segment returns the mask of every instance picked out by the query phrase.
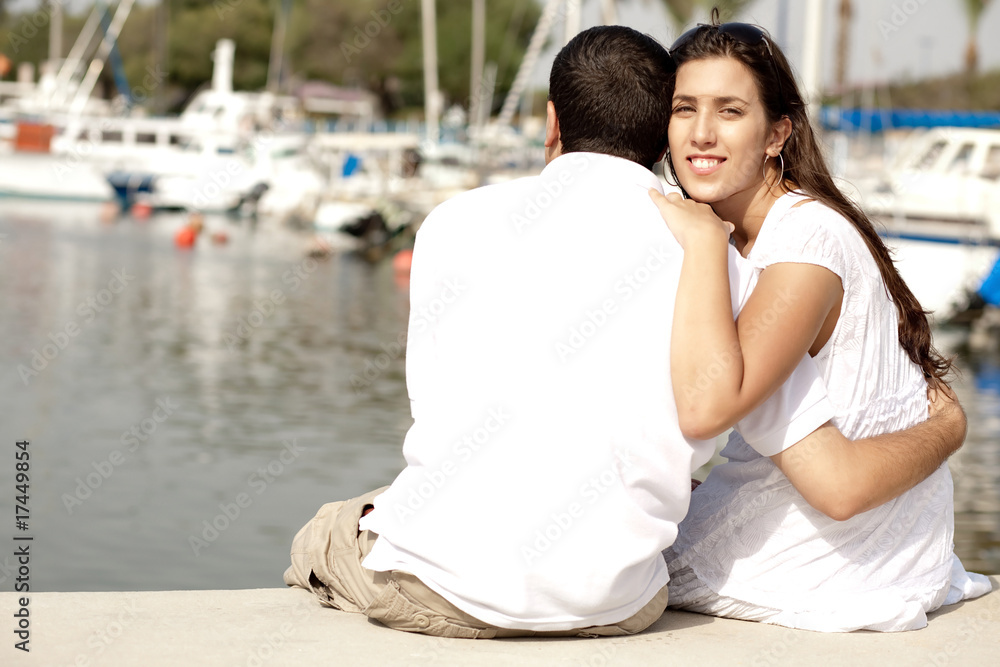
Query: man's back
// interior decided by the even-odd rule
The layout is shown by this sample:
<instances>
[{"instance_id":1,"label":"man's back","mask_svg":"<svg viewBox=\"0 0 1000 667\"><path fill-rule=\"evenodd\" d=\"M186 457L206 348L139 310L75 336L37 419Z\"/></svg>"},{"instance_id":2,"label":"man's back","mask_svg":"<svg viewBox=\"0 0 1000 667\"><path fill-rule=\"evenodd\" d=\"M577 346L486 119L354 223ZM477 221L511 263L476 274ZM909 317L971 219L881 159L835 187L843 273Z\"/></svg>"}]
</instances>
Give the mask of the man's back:
<instances>
[{"instance_id":1,"label":"man's back","mask_svg":"<svg viewBox=\"0 0 1000 667\"><path fill-rule=\"evenodd\" d=\"M465 612L499 627L557 630L616 622L640 609L668 581L660 551L671 543L688 504L689 473L712 455L711 444L685 440L678 429L669 377L669 341L680 251L645 192L659 183L648 170L624 159L588 153L571 153L555 159L540 176L470 192L445 203L429 217L419 233L411 276L411 313L407 357L407 379L415 422L403 446L408 465L361 526L381 535L364 567L409 571Z\"/></svg>"}]
</instances>

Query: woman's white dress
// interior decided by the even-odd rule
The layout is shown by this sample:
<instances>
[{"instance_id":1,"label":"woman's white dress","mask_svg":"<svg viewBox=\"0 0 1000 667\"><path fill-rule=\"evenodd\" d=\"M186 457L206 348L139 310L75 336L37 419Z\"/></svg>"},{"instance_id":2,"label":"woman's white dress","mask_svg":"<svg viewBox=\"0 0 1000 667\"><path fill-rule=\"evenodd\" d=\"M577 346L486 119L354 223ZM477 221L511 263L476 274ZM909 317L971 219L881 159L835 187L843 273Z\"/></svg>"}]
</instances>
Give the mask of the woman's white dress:
<instances>
[{"instance_id":1,"label":"woman's white dress","mask_svg":"<svg viewBox=\"0 0 1000 667\"><path fill-rule=\"evenodd\" d=\"M722 453L730 462L715 467L694 495L674 546L664 552L671 573L670 606L694 611L819 631L849 631L859 629L898 631L924 627L928 611L988 592L991 584L985 576L967 573L953 552L953 485L947 462L914 488L886 504L839 523L810 507L770 459L759 455L734 431ZM850 440L905 429L927 418L926 384L920 370L900 346L897 333L898 315L864 240L848 220L815 200L793 208L803 197L787 193L772 207L748 257L756 272L779 261L820 265L840 276L845 291L840 317L831 338L815 358L836 411L834 423Z\"/></svg>"}]
</instances>

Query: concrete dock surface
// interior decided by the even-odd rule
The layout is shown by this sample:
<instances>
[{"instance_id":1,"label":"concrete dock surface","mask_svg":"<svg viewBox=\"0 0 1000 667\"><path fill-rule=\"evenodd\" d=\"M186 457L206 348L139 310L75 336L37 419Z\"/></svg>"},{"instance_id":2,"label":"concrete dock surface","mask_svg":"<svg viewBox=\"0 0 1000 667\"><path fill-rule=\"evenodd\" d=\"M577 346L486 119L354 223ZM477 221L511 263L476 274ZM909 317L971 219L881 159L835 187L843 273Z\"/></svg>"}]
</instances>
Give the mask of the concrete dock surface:
<instances>
[{"instance_id":1,"label":"concrete dock surface","mask_svg":"<svg viewBox=\"0 0 1000 667\"><path fill-rule=\"evenodd\" d=\"M693 666L864 665L933 667L1000 664L1000 582L992 576L994 591L979 599L947 607L932 614L927 629L891 634L864 632L829 635L669 610L651 628L641 634L624 638L467 640L438 638L392 631L362 616L321 607L309 593L298 588L204 591L32 593L28 603L30 653L15 649L22 594L0 592L0 608L6 621L0 665L59 667L125 666L150 667L189 665L268 667L323 665L543 666L678 665Z\"/></svg>"}]
</instances>

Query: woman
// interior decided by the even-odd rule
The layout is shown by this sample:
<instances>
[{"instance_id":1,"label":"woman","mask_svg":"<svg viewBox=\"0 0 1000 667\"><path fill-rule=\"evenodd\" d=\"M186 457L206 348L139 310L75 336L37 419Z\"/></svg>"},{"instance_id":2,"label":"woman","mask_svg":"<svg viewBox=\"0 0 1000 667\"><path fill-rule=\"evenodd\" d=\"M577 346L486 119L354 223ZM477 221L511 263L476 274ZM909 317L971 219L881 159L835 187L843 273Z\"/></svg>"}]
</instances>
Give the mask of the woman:
<instances>
[{"instance_id":1,"label":"woman","mask_svg":"<svg viewBox=\"0 0 1000 667\"><path fill-rule=\"evenodd\" d=\"M926 315L896 271L885 247L865 215L838 191L825 165L787 60L762 29L746 24L719 24L715 13L712 24L687 31L670 49L678 68L674 77L667 163L689 200L650 193L685 251L671 353L672 374L682 428L690 437L713 437L760 405L787 377L806 352L814 357L837 411L834 423L850 440L906 428L927 418L926 386L942 382L951 365L932 349ZM989 591L987 578L966 573L954 553L952 481L946 464L908 492L885 504L828 516L811 505L809 484L797 490L789 480L792 459L759 456L735 432L723 453L731 462L717 467L695 493L675 545L665 553L671 570L670 606L718 615L822 631L878 630L893 631L924 627L928 610ZM735 324L732 319L726 257L730 234L737 249L758 273L758 283Z\"/></svg>"}]
</instances>

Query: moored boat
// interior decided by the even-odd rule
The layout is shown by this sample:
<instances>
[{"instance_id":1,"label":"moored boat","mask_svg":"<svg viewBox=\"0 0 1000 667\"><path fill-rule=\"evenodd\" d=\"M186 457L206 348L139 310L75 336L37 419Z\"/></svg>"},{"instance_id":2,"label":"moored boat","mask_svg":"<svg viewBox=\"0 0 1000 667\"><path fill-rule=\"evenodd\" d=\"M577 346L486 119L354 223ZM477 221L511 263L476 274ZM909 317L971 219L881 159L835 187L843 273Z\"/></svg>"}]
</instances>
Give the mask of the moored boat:
<instances>
[{"instance_id":1,"label":"moored boat","mask_svg":"<svg viewBox=\"0 0 1000 667\"><path fill-rule=\"evenodd\" d=\"M900 272L924 307L933 311L938 321L946 320L967 306L970 299L1000 258L1000 129L942 127L912 134L903 142L895 158L877 181L859 194L865 210L881 225L880 231L894 251Z\"/></svg>"}]
</instances>

